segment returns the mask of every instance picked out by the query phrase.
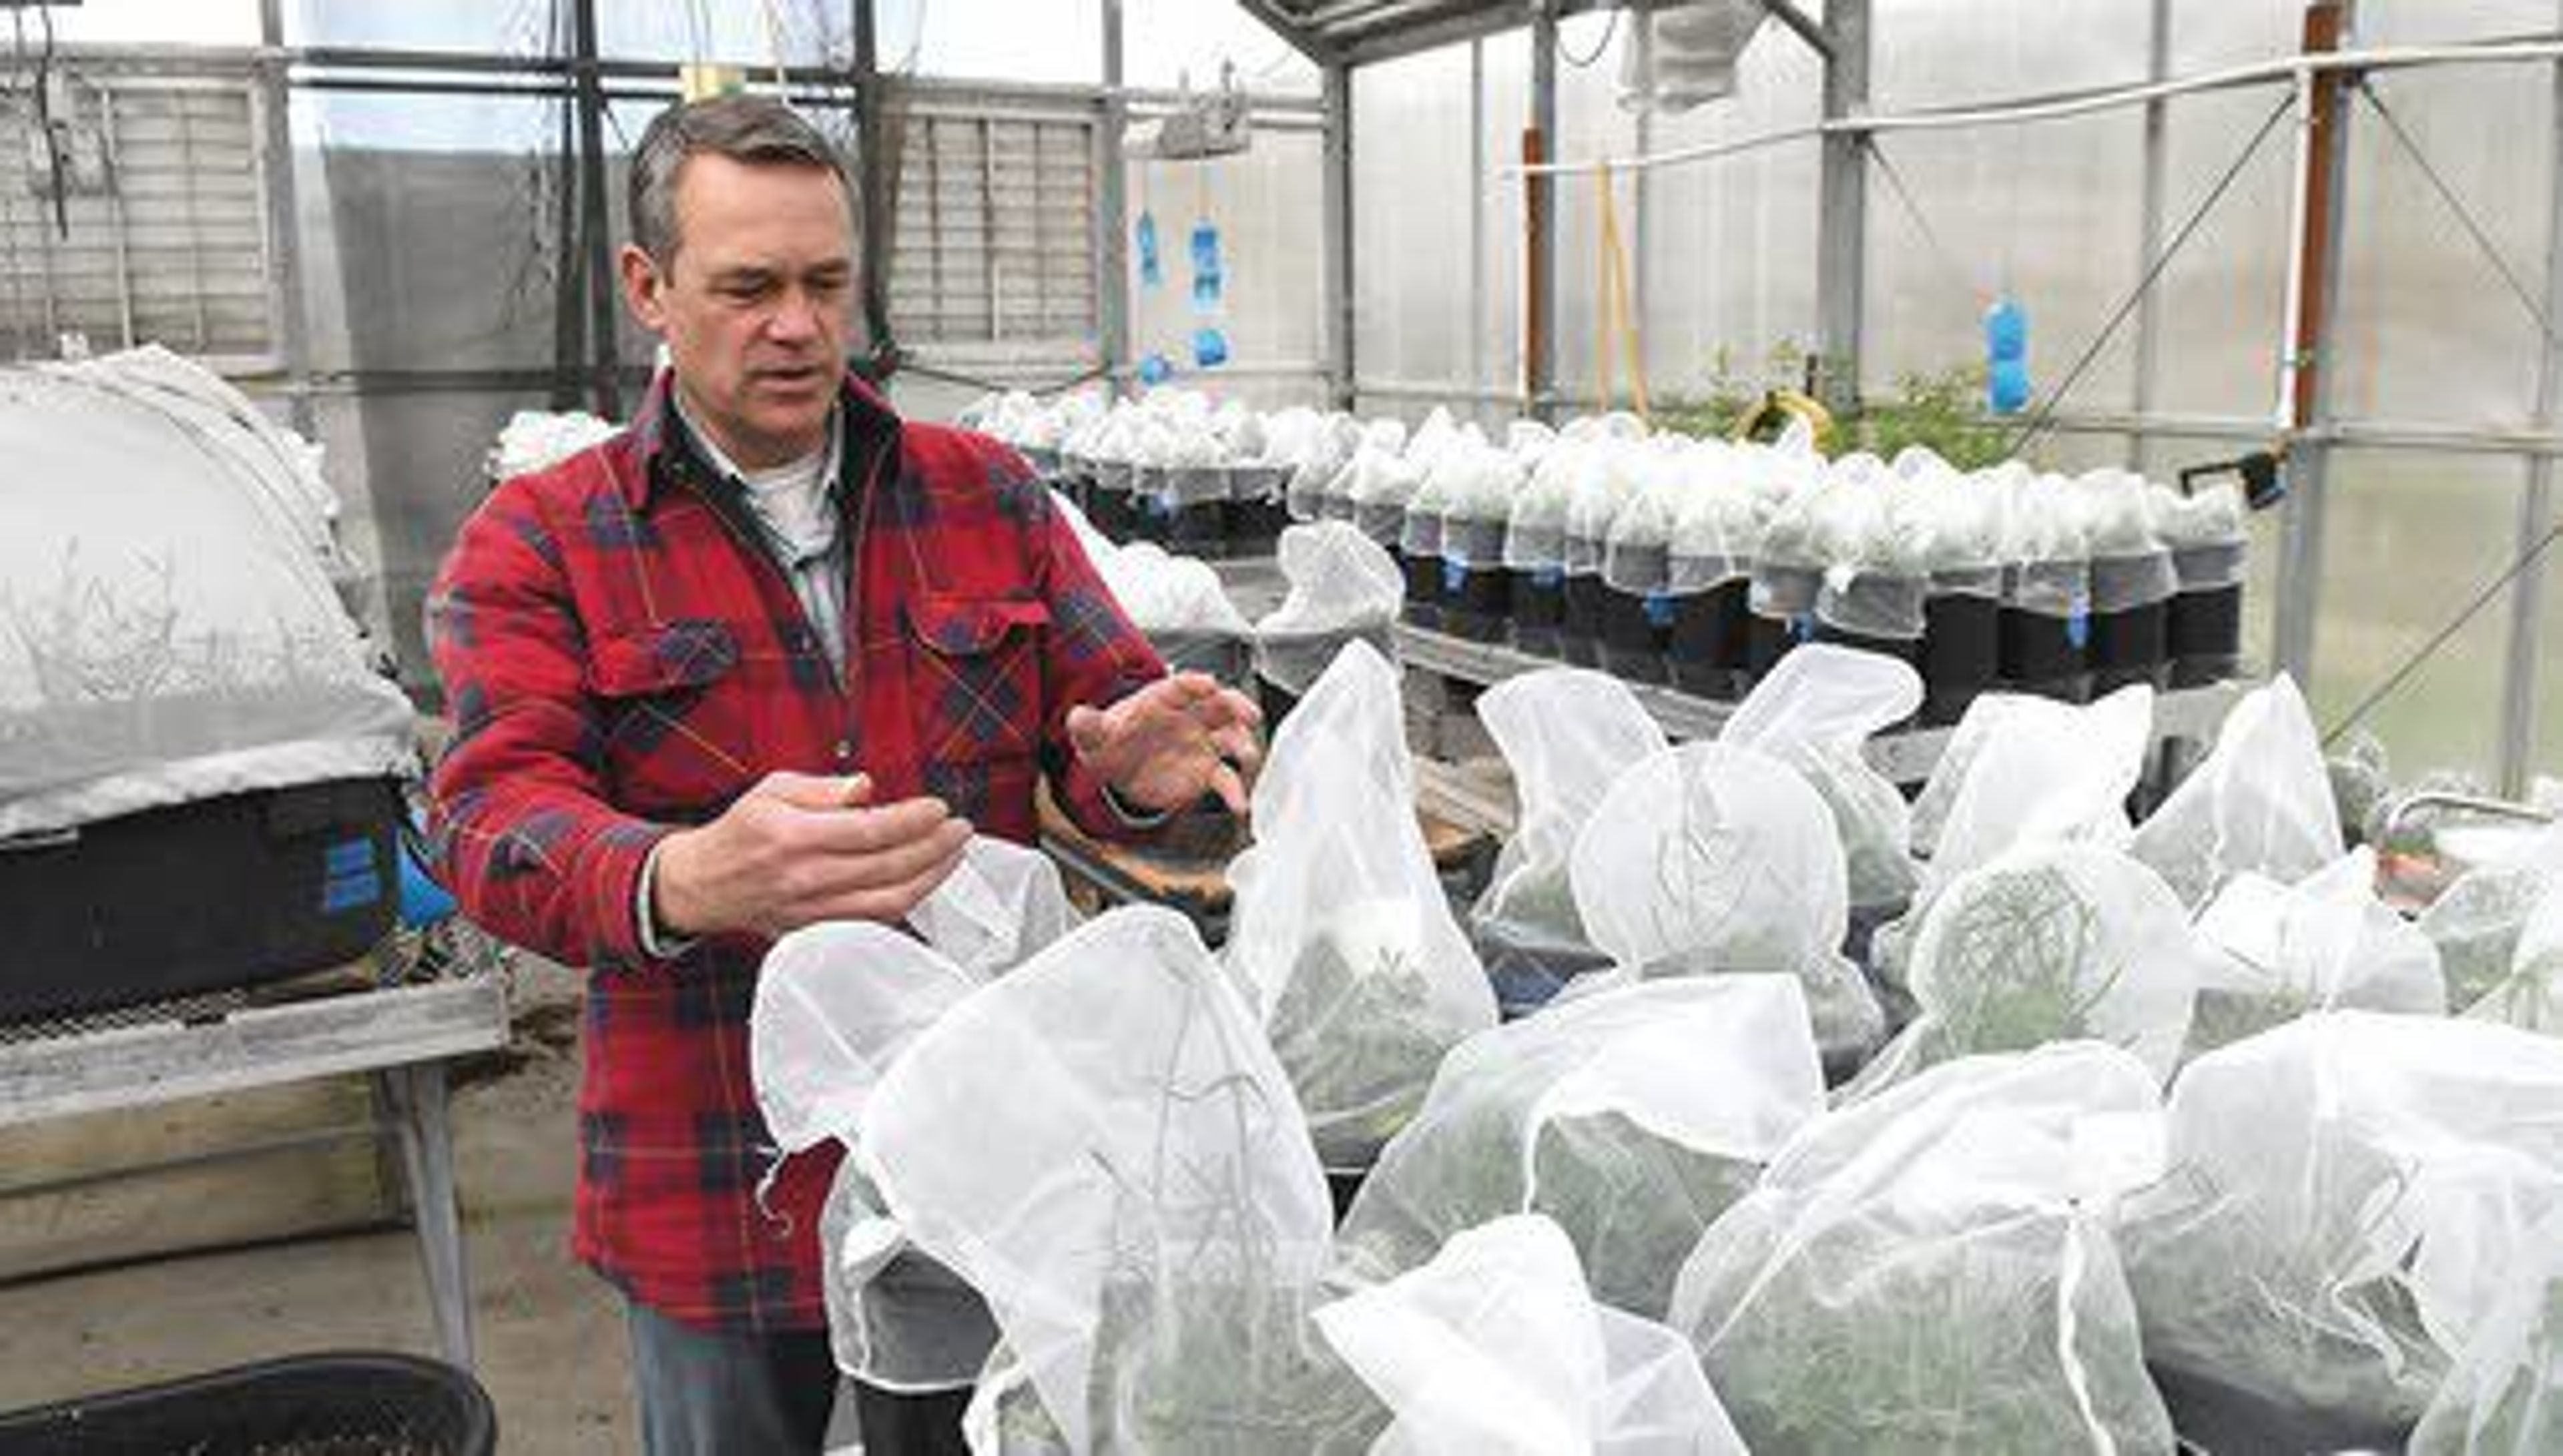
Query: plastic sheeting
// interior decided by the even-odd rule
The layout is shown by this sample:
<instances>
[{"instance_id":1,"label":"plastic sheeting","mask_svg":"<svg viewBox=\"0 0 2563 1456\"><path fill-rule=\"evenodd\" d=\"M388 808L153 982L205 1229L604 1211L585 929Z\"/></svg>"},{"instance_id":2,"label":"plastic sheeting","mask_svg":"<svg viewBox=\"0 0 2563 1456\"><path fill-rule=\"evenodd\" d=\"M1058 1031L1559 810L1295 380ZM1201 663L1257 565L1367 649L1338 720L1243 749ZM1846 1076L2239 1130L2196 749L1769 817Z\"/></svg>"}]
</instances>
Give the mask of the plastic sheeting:
<instances>
[{"instance_id":1,"label":"plastic sheeting","mask_svg":"<svg viewBox=\"0 0 2563 1456\"><path fill-rule=\"evenodd\" d=\"M1596 1305L1587 1291L1573 1246L1556 1224L1536 1215L1515 1215L1456 1234L1429 1263L1389 1283L1322 1308L1314 1317L1327 1340L1398 1417L1373 1450L1380 1456L1741 1456L1744 1450L1685 1342L1663 1326Z\"/></svg>"},{"instance_id":2,"label":"plastic sheeting","mask_svg":"<svg viewBox=\"0 0 2563 1456\"><path fill-rule=\"evenodd\" d=\"M2563 1043L2500 1026L2348 1012L2309 1017L2193 1061L2174 1086L2169 1106L2171 1177L2125 1205L2119 1241L2143 1315L2147 1356L2158 1364L2214 1379L2366 1441L2407 1426L2423 1412L2490 1301L2516 1278L2534 1223L2563 1206Z\"/></svg>"},{"instance_id":3,"label":"plastic sheeting","mask_svg":"<svg viewBox=\"0 0 2563 1456\"><path fill-rule=\"evenodd\" d=\"M2214 952L2204 970L2191 1036L2192 1052L2210 1049L2313 1011L2351 1008L2422 1015L2441 1015L2449 1006L2437 953L2425 935L2376 898L2374 851L2362 847L2291 887L2250 873L2233 880L2197 920L2199 934Z\"/></svg>"},{"instance_id":4,"label":"plastic sheeting","mask_svg":"<svg viewBox=\"0 0 2563 1456\"><path fill-rule=\"evenodd\" d=\"M1862 750L1870 736L1910 718L1922 704L1923 683L1912 667L1891 657L1816 642L1793 650L1759 681L1720 730L1718 741L1767 753L1797 770L1823 799L1834 819L1845 852L1850 904L1863 909L1900 906L1916 886L1916 869L1908 850L1910 813L1897 787L1867 763Z\"/></svg>"},{"instance_id":5,"label":"plastic sheeting","mask_svg":"<svg viewBox=\"0 0 2563 1456\"><path fill-rule=\"evenodd\" d=\"M1706 1228L1741 1195L1784 1141L1823 1109L1823 1085L1803 996L1788 977L1740 976L1649 983L1566 999L1534 1015L1468 1040L1447 1057L1417 1118L1389 1144L1346 1217L1338 1244L1344 1269L1358 1280L1383 1281L1420 1267L1453 1235L1498 1215L1535 1211L1555 1219L1572 1241L1597 1299L1632 1314L1661 1319L1669 1310L1673 1277Z\"/></svg>"},{"instance_id":6,"label":"plastic sheeting","mask_svg":"<svg viewBox=\"0 0 2563 1456\"><path fill-rule=\"evenodd\" d=\"M1575 901L1570 870L1574 842L1617 776L1669 747L1663 731L1622 679L1580 668L1552 667L1518 675L1486 688L1477 703L1478 716L1509 768L1518 802L1514 830L1499 850L1486 887L1472 911L1473 922L1501 927L1508 941L1580 945L1588 940Z\"/></svg>"},{"instance_id":7,"label":"plastic sheeting","mask_svg":"<svg viewBox=\"0 0 2563 1456\"><path fill-rule=\"evenodd\" d=\"M1851 1452L2044 1451L2166 1452L2173 1446L2168 1418L2144 1369L2135 1312L2104 1220L2113 1199L2160 1175L2161 1115L2153 1078L2141 1064L2115 1048L2076 1042L2017 1055L1971 1058L1939 1066L1868 1103L1816 1120L1780 1153L1755 1191L1711 1228L1680 1274L1671 1323L1690 1336L1739 1430L1757 1456Z\"/></svg>"},{"instance_id":8,"label":"plastic sheeting","mask_svg":"<svg viewBox=\"0 0 2563 1456\"><path fill-rule=\"evenodd\" d=\"M911 1043L874 1092L854 1156L902 1235L983 1293L1024 1378L1071 1451L1191 1451L1218 1432L1220 1450L1359 1452L1386 1419L1357 1381L1326 1356L1304 1316L1329 1254L1330 1204L1295 1097L1250 1006L1178 914L1144 906L1100 916L952 1009ZM999 1401L1007 1382L988 1380L978 1399Z\"/></svg>"},{"instance_id":9,"label":"plastic sheeting","mask_svg":"<svg viewBox=\"0 0 2563 1456\"><path fill-rule=\"evenodd\" d=\"M2247 871L2289 884L2338 859L2345 847L2318 731L2294 682L2283 673L2244 696L2227 716L2212 752L2136 830L2129 852L2158 871L2193 911L2202 907L2236 874Z\"/></svg>"},{"instance_id":10,"label":"plastic sheeting","mask_svg":"<svg viewBox=\"0 0 2563 1456\"><path fill-rule=\"evenodd\" d=\"M1594 946L1614 957L1616 976L1644 979L1706 974L1769 973L1795 976L1804 987L1817 1042L1829 1062L1840 1063L1873 1048L1883 1028L1883 1015L1858 971L1839 953L1848 927L1848 892L1842 848L1826 804L1793 769L1767 755L1717 742L1694 742L1655 755L1614 782L1578 837L1570 865L1577 907Z\"/></svg>"},{"instance_id":11,"label":"plastic sheeting","mask_svg":"<svg viewBox=\"0 0 2563 1456\"><path fill-rule=\"evenodd\" d=\"M13 629L0 638L0 836L39 832L195 800L331 779L393 775L412 766L410 702L378 671L340 593L355 571L334 540L335 498L318 474L314 449L274 425L217 378L154 347L87 363L0 372L0 444L19 482L0 524L0 611Z\"/></svg>"},{"instance_id":12,"label":"plastic sheeting","mask_svg":"<svg viewBox=\"0 0 2563 1456\"><path fill-rule=\"evenodd\" d=\"M1940 890L1920 926L1906 974L1919 1015L1863 1073L1848 1095L1863 1097L1932 1064L1966 1055L2024 1050L2059 1041L2097 1039L2135 1055L2160 1082L2168 1082L2184 1048L2207 953L2194 939L2184 909L2152 870L2115 851L2088 845L2033 843L1963 876Z\"/></svg>"},{"instance_id":13,"label":"plastic sheeting","mask_svg":"<svg viewBox=\"0 0 2563 1456\"><path fill-rule=\"evenodd\" d=\"M1349 644L1278 730L1252 796L1256 842L1230 866L1234 896L1227 964L1250 994L1303 1107L1321 1157L1330 1168L1363 1168L1414 1112L1447 1049L1496 1021L1492 990L1451 911L1414 811L1415 791L1395 668L1363 642Z\"/></svg>"}]
</instances>

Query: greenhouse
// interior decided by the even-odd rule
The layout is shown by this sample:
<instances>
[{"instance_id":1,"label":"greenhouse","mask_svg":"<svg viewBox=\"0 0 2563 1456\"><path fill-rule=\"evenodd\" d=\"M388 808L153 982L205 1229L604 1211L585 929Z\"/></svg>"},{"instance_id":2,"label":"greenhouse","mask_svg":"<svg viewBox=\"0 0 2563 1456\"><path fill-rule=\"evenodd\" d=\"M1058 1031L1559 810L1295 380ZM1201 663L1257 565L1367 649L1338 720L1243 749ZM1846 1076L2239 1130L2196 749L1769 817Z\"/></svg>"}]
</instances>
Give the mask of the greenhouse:
<instances>
[{"instance_id":1,"label":"greenhouse","mask_svg":"<svg viewBox=\"0 0 2563 1456\"><path fill-rule=\"evenodd\" d=\"M2563 69L2556 0L13 0L0 83L0 425L23 464L0 501L0 1452L1668 1456L2007 1452L2549 1456L2563 1446Z\"/></svg>"}]
</instances>

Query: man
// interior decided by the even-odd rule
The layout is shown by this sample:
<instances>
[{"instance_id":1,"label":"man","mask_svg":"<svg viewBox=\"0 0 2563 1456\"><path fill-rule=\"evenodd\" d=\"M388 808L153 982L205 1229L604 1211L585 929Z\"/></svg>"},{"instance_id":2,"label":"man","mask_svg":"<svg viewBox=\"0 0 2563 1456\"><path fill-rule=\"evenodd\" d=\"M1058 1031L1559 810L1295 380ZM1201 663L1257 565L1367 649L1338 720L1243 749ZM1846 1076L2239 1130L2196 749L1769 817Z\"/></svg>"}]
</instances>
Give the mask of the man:
<instances>
[{"instance_id":1,"label":"man","mask_svg":"<svg viewBox=\"0 0 2563 1456\"><path fill-rule=\"evenodd\" d=\"M1122 615L1020 458L984 438L903 422L842 367L856 270L845 173L823 137L777 101L731 96L675 107L651 124L633 161L622 279L631 308L665 343L669 362L628 431L549 469L502 483L466 524L429 600L429 633L455 732L432 783L441 870L472 918L512 942L589 971L574 1251L626 1295L645 1436L653 1453L818 1451L835 1391L815 1233L836 1158L813 1153L786 1163L760 1197L773 1156L749 1083L746 1029L757 970L772 937L820 920L899 921L949 873L972 831L1031 841L1037 779L1091 832L1125 835L1214 792L1240 814L1258 755L1254 706L1199 674L1172 676ZM868 1452L959 1449L960 1394L907 1397L858 1392Z\"/></svg>"}]
</instances>

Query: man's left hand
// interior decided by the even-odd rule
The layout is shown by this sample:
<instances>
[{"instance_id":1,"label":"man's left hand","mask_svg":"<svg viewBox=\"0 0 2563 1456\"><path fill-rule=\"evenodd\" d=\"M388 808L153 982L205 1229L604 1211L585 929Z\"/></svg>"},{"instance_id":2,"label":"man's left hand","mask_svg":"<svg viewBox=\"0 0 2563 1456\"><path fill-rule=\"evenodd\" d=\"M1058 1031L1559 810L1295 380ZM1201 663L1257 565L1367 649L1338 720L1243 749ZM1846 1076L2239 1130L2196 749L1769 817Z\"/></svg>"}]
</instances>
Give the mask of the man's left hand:
<instances>
[{"instance_id":1,"label":"man's left hand","mask_svg":"<svg viewBox=\"0 0 2563 1456\"><path fill-rule=\"evenodd\" d=\"M1246 817L1251 785L1261 765L1260 712L1251 700L1205 673L1187 671L1168 676L1102 710L1083 705L1072 708L1065 725L1074 751L1131 809L1152 813L1187 810L1206 793L1215 793L1233 815Z\"/></svg>"}]
</instances>

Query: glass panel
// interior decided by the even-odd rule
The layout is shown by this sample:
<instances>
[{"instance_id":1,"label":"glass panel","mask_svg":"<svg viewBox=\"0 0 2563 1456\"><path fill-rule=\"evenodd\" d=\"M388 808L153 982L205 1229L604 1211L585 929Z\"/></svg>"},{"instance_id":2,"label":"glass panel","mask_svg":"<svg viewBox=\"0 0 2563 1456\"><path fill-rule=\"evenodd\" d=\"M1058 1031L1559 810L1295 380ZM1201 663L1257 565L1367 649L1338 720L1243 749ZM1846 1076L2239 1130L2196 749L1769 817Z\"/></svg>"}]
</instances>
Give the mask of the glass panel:
<instances>
[{"instance_id":1,"label":"glass panel","mask_svg":"<svg viewBox=\"0 0 2563 1456\"><path fill-rule=\"evenodd\" d=\"M1038 5L1019 0L880 0L878 16L881 63L886 70L911 71L924 75L1053 83L1098 83L1102 74L1099 0L1042 0ZM803 4L844 9L843 0L799 0ZM1138 38L1125 30L1125 63ZM727 0L728 5L745 7L742 0Z\"/></svg>"},{"instance_id":2,"label":"glass panel","mask_svg":"<svg viewBox=\"0 0 2563 1456\"><path fill-rule=\"evenodd\" d=\"M2154 409L2164 414L2272 419L2284 315L2292 183L2292 127L2282 118L2262 139L2222 200L2209 210L2164 271L2158 289ZM2165 189L2159 248L2168 247L2267 122L2282 91L2183 96L2169 107L2165 129Z\"/></svg>"},{"instance_id":3,"label":"glass panel","mask_svg":"<svg viewBox=\"0 0 2563 1456\"><path fill-rule=\"evenodd\" d=\"M1196 89L1217 83L1223 62L1234 64L1239 83L1254 91L1316 95L1322 84L1318 69L1279 36L1229 0L1124 0L1124 75L1128 86L1171 89L1188 77Z\"/></svg>"},{"instance_id":4,"label":"glass panel","mask_svg":"<svg viewBox=\"0 0 2563 1456\"><path fill-rule=\"evenodd\" d=\"M2515 458L2446 453L2343 451L2333 456L2310 703L2326 733L2367 693L2378 687L2512 561L2522 466ZM2489 777L2495 766L2508 618L2506 597L2489 605L2366 718L2366 726L2386 743L2398 783L2442 767Z\"/></svg>"},{"instance_id":5,"label":"glass panel","mask_svg":"<svg viewBox=\"0 0 2563 1456\"><path fill-rule=\"evenodd\" d=\"M85 0L76 6L64 7L57 5L25 7L36 13L20 16L31 49L39 43L44 23L50 21L54 39L61 44L126 44L220 46L252 46L260 43L259 0L192 0L180 6L161 0Z\"/></svg>"},{"instance_id":6,"label":"glass panel","mask_svg":"<svg viewBox=\"0 0 2563 1456\"><path fill-rule=\"evenodd\" d=\"M2542 622L2534 642L2539 700L2533 748L2527 770L2531 782L2538 779L2552 781L2546 786L2547 802L2563 812L2563 540L2547 547L2542 572Z\"/></svg>"},{"instance_id":7,"label":"glass panel","mask_svg":"<svg viewBox=\"0 0 2563 1456\"><path fill-rule=\"evenodd\" d=\"M2363 101L2352 108L2343 289L2339 310L2335 410L2345 418L2502 426L2523 425L2532 413L2540 327L2385 118ZM2553 82L2550 72L2524 67L2474 67L2374 77L2370 90L2483 232L2529 294L2541 303L2553 170Z\"/></svg>"},{"instance_id":8,"label":"glass panel","mask_svg":"<svg viewBox=\"0 0 2563 1456\"><path fill-rule=\"evenodd\" d=\"M1466 377L1471 335L1465 273L1452 262L1466 256L1474 191L1470 171L1467 48L1454 46L1359 70L1353 74L1354 273L1357 367L1367 382L1445 386ZM1161 246L1169 248L1169 279L1175 278L1182 239L1160 219Z\"/></svg>"},{"instance_id":9,"label":"glass panel","mask_svg":"<svg viewBox=\"0 0 2563 1456\"><path fill-rule=\"evenodd\" d=\"M284 16L288 43L299 46L370 47L389 49L538 55L554 50L547 37L544 6L523 0L442 0L436 4L383 4L376 0L289 0ZM194 10L196 5L152 4L151 8L162 12Z\"/></svg>"}]
</instances>

